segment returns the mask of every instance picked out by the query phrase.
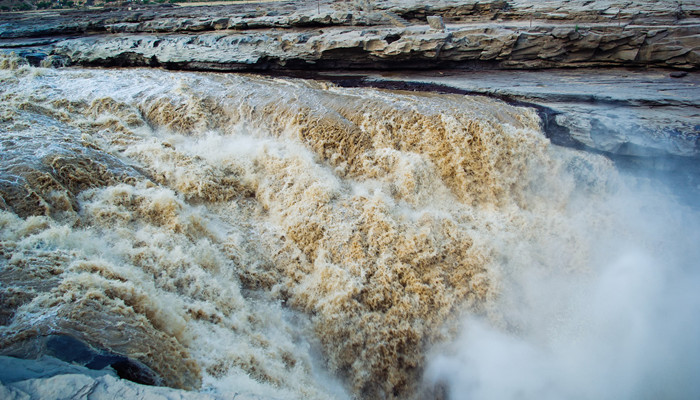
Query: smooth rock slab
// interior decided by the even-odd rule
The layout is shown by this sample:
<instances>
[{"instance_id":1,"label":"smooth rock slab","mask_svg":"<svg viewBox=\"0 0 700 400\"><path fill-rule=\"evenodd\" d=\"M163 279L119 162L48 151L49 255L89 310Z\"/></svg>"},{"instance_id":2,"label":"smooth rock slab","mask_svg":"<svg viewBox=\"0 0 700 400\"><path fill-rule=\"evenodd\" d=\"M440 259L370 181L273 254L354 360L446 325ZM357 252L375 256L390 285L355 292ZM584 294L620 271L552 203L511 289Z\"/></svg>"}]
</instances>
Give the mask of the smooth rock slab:
<instances>
[{"instance_id":1,"label":"smooth rock slab","mask_svg":"<svg viewBox=\"0 0 700 400\"><path fill-rule=\"evenodd\" d=\"M46 356L36 360L29 360L0 356L0 398L8 400L57 399L73 399L112 400L116 399L201 400L237 399L242 400L273 400L252 394L244 393L212 394L180 390L164 387L146 386L118 378L113 370L109 369L97 371L74 365Z\"/></svg>"}]
</instances>

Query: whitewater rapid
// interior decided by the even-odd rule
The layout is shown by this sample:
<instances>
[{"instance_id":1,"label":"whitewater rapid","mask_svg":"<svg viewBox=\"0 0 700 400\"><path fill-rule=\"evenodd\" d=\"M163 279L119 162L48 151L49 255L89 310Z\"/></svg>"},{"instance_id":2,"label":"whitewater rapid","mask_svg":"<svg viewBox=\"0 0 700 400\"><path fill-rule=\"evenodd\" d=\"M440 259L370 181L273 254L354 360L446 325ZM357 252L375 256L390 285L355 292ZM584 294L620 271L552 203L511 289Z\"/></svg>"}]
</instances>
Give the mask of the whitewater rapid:
<instances>
[{"instance_id":1,"label":"whitewater rapid","mask_svg":"<svg viewBox=\"0 0 700 400\"><path fill-rule=\"evenodd\" d=\"M0 70L0 257L0 353L33 357L37 338L62 334L142 363L154 372L162 385L212 393L246 392L277 398L645 398L697 396L700 368L698 270L698 209L679 203L645 179L622 176L605 157L552 146L543 134L536 111L484 97L337 87L325 82L235 74L193 73L140 69L31 68L7 56Z\"/></svg>"}]
</instances>

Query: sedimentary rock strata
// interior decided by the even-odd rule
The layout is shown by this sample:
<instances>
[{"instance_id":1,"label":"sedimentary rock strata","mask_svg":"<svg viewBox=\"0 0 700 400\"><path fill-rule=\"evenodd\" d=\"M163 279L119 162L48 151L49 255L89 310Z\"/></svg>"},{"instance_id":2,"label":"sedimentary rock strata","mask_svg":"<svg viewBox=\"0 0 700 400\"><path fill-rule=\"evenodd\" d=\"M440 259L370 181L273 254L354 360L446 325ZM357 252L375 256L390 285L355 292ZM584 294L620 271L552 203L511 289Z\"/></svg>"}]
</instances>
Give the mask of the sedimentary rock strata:
<instances>
[{"instance_id":1,"label":"sedimentary rock strata","mask_svg":"<svg viewBox=\"0 0 700 400\"><path fill-rule=\"evenodd\" d=\"M71 11L7 17L0 24L0 46L7 48L19 47L25 52L39 54L36 59L51 54L62 57L64 62L83 65L130 66L150 65L181 69L230 71L234 70L358 68L423 68L428 67L529 69L534 68L610 66L647 66L693 69L700 65L700 12L696 4L642 1L627 5L604 1L540 3L493 1L443 1L427 6L411 2L379 1L370 9L357 9L340 2L326 2L318 8L284 1L263 5L240 5L208 7L179 7L95 10L82 13ZM428 23L427 16L443 17L446 29L432 29ZM28 43L17 40L26 37L52 37L50 41Z\"/></svg>"}]
</instances>

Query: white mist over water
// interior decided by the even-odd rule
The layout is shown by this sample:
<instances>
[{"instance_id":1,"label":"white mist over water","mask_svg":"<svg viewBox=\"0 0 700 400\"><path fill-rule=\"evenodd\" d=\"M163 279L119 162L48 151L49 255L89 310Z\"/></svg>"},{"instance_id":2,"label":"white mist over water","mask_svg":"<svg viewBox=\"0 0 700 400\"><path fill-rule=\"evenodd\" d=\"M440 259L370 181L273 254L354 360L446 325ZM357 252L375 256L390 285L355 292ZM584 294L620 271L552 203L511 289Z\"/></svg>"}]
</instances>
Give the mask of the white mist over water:
<instances>
[{"instance_id":1,"label":"white mist over water","mask_svg":"<svg viewBox=\"0 0 700 400\"><path fill-rule=\"evenodd\" d=\"M224 395L244 392L279 398L439 398L438 383L453 398L627 398L695 394L698 368L697 283L698 210L678 204L654 188L638 189L603 157L552 147L541 133L536 112L487 98L363 89L346 89L320 82L252 76L136 70L39 69L18 67L0 71L2 171L0 225L0 274L3 306L0 345L3 354L25 354L37 336L63 334L147 364L170 386Z\"/></svg>"},{"instance_id":2,"label":"white mist over water","mask_svg":"<svg viewBox=\"0 0 700 400\"><path fill-rule=\"evenodd\" d=\"M591 244L590 270L583 273L572 271L539 271L536 267L508 266L510 278L502 288L501 306L504 313L503 319L496 323L476 317L465 317L458 338L450 344L437 346L429 358L425 379L433 384L444 385L451 399L693 399L700 397L700 262L700 242L698 210L679 205L673 197L633 184L637 177L628 177L623 181L628 185L603 201L596 203L596 209L608 218L605 230L596 225L596 215L586 215L581 219L580 210L570 209L571 224L577 224Z\"/></svg>"}]
</instances>

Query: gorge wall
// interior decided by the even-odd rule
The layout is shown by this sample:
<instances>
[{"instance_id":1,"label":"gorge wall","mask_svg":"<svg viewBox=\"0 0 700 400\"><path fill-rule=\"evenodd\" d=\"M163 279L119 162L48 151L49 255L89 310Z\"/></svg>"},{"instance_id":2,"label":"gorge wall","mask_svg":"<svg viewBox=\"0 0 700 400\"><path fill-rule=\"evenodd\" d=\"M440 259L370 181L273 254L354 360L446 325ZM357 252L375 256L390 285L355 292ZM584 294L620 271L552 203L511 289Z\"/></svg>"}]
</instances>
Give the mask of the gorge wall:
<instances>
[{"instance_id":1,"label":"gorge wall","mask_svg":"<svg viewBox=\"0 0 700 400\"><path fill-rule=\"evenodd\" d=\"M636 2L631 4L602 1L538 2L515 1L465 2L444 1L425 6L410 2L376 1L371 8L360 9L348 6L346 2L323 2L322 6L284 2L265 3L261 6L241 5L206 7L155 7L81 12L59 11L22 17L5 15L0 23L0 47L22 46L37 59L51 55L67 64L114 66L163 66L167 68L228 71L280 69L393 69L449 67L530 69L535 68L607 66L652 66L695 70L700 64L698 5L694 2ZM447 25L447 29L431 29L426 20L427 15L441 16ZM29 42L18 38L37 38Z\"/></svg>"}]
</instances>

